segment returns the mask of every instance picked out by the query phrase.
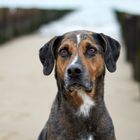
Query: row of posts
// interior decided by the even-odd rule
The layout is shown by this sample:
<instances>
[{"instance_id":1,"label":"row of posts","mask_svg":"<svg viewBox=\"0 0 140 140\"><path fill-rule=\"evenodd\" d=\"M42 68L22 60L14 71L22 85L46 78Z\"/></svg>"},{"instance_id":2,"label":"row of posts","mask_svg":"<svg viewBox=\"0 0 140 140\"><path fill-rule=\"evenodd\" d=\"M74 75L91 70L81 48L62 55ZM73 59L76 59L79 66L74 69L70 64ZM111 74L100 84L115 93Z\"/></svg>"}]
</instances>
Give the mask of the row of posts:
<instances>
[{"instance_id":1,"label":"row of posts","mask_svg":"<svg viewBox=\"0 0 140 140\"><path fill-rule=\"evenodd\" d=\"M134 79L140 83L140 15L137 15L121 11L117 11L117 9L115 12L118 20L120 24L122 35L124 41L126 52L126 60L132 64L133 74ZM127 73L127 70L126 71Z\"/></svg>"},{"instance_id":2,"label":"row of posts","mask_svg":"<svg viewBox=\"0 0 140 140\"><path fill-rule=\"evenodd\" d=\"M29 9L19 8L14 9L6 8L0 8L0 43L3 43L9 40L14 37L25 34L32 32L37 29L43 24L46 24L63 16L71 11L72 10L55 10L39 9L33 8Z\"/></svg>"}]
</instances>

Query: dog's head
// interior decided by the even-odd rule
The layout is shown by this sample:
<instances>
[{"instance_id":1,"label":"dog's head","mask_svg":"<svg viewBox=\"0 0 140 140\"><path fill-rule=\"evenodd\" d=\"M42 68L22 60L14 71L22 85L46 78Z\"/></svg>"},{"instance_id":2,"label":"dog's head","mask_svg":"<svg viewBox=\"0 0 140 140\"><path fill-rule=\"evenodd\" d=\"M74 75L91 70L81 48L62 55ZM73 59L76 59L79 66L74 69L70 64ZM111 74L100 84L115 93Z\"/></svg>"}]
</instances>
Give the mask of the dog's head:
<instances>
[{"instance_id":1,"label":"dog's head","mask_svg":"<svg viewBox=\"0 0 140 140\"><path fill-rule=\"evenodd\" d=\"M45 75L49 75L52 71L55 63L56 65L56 72L57 76L63 83L66 90L71 91L81 89L87 92L91 92L94 87L94 81L99 77L104 74L105 70L105 65L108 70L108 71L113 72L116 70L116 63L118 59L120 52L120 44L114 39L101 33L96 33L88 31L72 31L74 32L69 32L61 36L57 36L52 39L41 48L39 56L44 68L43 71Z\"/></svg>"}]
</instances>

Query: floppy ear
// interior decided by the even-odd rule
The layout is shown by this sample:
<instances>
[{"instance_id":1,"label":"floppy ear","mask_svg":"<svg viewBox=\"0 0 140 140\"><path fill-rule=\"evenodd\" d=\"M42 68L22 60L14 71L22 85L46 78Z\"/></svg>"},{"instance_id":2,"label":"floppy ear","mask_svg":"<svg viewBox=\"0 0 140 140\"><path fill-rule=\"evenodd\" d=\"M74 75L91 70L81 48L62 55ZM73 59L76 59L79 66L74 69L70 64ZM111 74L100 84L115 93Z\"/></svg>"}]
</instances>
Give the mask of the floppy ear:
<instances>
[{"instance_id":1,"label":"floppy ear","mask_svg":"<svg viewBox=\"0 0 140 140\"><path fill-rule=\"evenodd\" d=\"M115 72L116 70L116 63L119 57L120 53L120 46L119 42L112 38L108 36L101 33L102 34L99 34L102 39L102 44L104 48L105 52L105 56L104 54L105 59L105 63L107 68L109 72Z\"/></svg>"},{"instance_id":2,"label":"floppy ear","mask_svg":"<svg viewBox=\"0 0 140 140\"><path fill-rule=\"evenodd\" d=\"M45 75L49 75L52 71L54 66L55 58L55 51L59 45L61 40L61 38L62 37L58 36L53 38L43 46L39 51L39 57L41 62L43 66L43 72Z\"/></svg>"}]
</instances>

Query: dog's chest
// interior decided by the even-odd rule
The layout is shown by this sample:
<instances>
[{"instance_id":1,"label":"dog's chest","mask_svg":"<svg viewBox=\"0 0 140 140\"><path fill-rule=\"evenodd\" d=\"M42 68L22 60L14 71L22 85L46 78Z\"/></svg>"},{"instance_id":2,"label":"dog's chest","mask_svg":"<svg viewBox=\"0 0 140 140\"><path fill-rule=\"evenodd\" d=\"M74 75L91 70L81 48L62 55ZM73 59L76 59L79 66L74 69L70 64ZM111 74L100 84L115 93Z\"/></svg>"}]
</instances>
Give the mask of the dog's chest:
<instances>
[{"instance_id":1,"label":"dog's chest","mask_svg":"<svg viewBox=\"0 0 140 140\"><path fill-rule=\"evenodd\" d=\"M82 104L79 106L76 114L79 116L83 115L81 116L85 117L88 117L90 113L91 108L96 105L95 104L95 103L93 99L85 93L83 91L79 91L77 92L78 96L82 99Z\"/></svg>"},{"instance_id":2,"label":"dog's chest","mask_svg":"<svg viewBox=\"0 0 140 140\"><path fill-rule=\"evenodd\" d=\"M88 135L87 138L81 138L81 140L94 140L92 136L93 135Z\"/></svg>"}]
</instances>

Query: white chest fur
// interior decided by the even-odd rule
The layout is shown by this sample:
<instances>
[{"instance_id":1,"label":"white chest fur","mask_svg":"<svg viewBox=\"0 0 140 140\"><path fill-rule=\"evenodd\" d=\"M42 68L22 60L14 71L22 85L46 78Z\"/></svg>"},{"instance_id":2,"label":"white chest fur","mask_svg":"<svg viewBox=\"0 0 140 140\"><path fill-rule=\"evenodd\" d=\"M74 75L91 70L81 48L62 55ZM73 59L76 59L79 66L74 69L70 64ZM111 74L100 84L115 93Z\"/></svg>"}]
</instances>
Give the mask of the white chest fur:
<instances>
[{"instance_id":1,"label":"white chest fur","mask_svg":"<svg viewBox=\"0 0 140 140\"><path fill-rule=\"evenodd\" d=\"M90 96L89 96L85 93L82 91L78 91L78 95L82 98L83 102L83 103L80 107L77 113L79 115L83 115L84 117L88 117L90 112L91 107L95 105L94 101L92 100Z\"/></svg>"},{"instance_id":2,"label":"white chest fur","mask_svg":"<svg viewBox=\"0 0 140 140\"><path fill-rule=\"evenodd\" d=\"M92 136L89 136L88 140L93 140Z\"/></svg>"},{"instance_id":3,"label":"white chest fur","mask_svg":"<svg viewBox=\"0 0 140 140\"><path fill-rule=\"evenodd\" d=\"M87 139L84 138L80 140L93 140L93 138L90 134Z\"/></svg>"}]
</instances>

